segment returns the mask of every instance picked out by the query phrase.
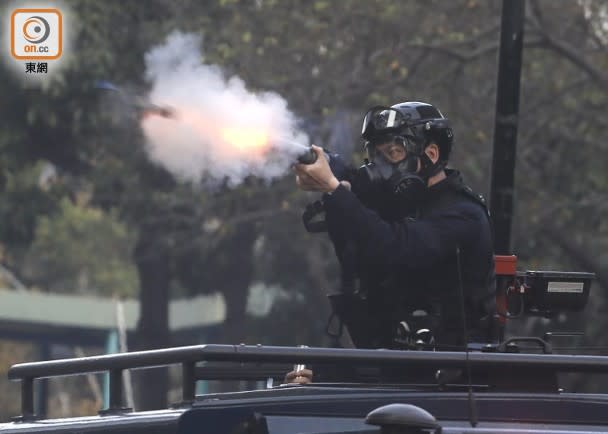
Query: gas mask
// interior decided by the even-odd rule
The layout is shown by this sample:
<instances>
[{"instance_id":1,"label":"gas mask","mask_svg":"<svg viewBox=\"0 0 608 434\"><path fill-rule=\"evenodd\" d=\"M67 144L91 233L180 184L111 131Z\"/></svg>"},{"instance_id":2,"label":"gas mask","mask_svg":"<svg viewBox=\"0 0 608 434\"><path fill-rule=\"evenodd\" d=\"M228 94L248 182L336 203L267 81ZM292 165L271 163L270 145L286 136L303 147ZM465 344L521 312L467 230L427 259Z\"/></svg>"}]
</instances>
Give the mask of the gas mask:
<instances>
[{"instance_id":1,"label":"gas mask","mask_svg":"<svg viewBox=\"0 0 608 434\"><path fill-rule=\"evenodd\" d=\"M408 126L408 117L396 109L378 106L370 109L364 118L362 130L362 137L367 141L366 146L368 156L363 166L357 171L358 184L377 194L381 190L391 196L390 202L394 202L394 196L398 197L400 203L407 203L412 205L420 200L426 189L427 181L419 172L424 166L421 156L424 144ZM379 147L389 144L403 147L404 158L400 160L387 156L386 153L380 151Z\"/></svg>"},{"instance_id":2,"label":"gas mask","mask_svg":"<svg viewBox=\"0 0 608 434\"><path fill-rule=\"evenodd\" d=\"M358 185L367 184L369 189L377 191L381 190L393 197L398 197L401 201L412 204L419 201L425 192L428 179L418 171L424 166L420 156L415 153L415 145L411 143L411 139L403 136L397 136L389 139L395 143L389 146L402 146L404 151L404 158L398 161L392 161L372 143L368 144L368 151L369 157L357 171Z\"/></svg>"}]
</instances>

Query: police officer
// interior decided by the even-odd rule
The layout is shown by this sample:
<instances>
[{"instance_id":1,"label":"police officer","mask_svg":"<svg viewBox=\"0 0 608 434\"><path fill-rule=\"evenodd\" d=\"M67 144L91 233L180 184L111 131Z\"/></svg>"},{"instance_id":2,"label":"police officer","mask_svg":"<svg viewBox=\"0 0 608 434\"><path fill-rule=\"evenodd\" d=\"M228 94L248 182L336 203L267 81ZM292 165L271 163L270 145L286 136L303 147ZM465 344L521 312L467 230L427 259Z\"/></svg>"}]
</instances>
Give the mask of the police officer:
<instances>
[{"instance_id":1,"label":"police officer","mask_svg":"<svg viewBox=\"0 0 608 434\"><path fill-rule=\"evenodd\" d=\"M462 350L465 340L483 342L490 339L494 285L494 264L490 222L484 202L465 185L460 172L446 168L453 143L453 133L448 120L432 105L420 102L405 102L388 107L373 107L364 117L362 133L367 154L366 163L344 181L334 175L326 158L317 158L314 164L299 164L295 166L297 184L302 190L322 192L328 232L342 268L342 291L333 297L334 309L345 323L356 346L363 348L408 348L421 342L436 349ZM318 157L324 155L321 148L312 146ZM465 337L464 320L468 333Z\"/></svg>"}]
</instances>

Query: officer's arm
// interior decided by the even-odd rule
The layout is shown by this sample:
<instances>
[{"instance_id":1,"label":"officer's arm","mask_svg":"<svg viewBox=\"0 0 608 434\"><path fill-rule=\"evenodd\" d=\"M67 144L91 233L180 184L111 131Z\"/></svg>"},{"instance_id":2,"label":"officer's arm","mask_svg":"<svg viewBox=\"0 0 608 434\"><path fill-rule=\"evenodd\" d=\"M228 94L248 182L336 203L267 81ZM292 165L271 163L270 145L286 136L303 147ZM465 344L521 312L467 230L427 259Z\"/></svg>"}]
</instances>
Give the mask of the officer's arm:
<instances>
[{"instance_id":1,"label":"officer's arm","mask_svg":"<svg viewBox=\"0 0 608 434\"><path fill-rule=\"evenodd\" d=\"M479 228L477 216L456 210L443 212L435 217L418 221L407 221L400 223L389 223L384 220L374 211L364 207L354 194L343 187L339 187L324 199L328 229L332 238L350 239L356 244L357 250L368 261L389 265L403 265L414 268L424 267L443 259L453 254L457 246L477 235Z\"/></svg>"}]
</instances>

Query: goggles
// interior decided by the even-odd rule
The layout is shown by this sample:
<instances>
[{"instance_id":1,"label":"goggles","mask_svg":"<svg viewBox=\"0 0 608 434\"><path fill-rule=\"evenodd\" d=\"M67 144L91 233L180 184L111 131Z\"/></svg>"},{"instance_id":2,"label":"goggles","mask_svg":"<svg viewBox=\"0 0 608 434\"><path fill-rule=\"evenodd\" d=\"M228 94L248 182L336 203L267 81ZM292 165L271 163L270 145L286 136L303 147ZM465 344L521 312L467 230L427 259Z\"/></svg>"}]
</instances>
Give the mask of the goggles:
<instances>
[{"instance_id":1,"label":"goggles","mask_svg":"<svg viewBox=\"0 0 608 434\"><path fill-rule=\"evenodd\" d=\"M397 145L403 147L405 155L417 155L419 150L419 146L417 146L415 138L413 136L404 134L398 135L384 134L386 135L374 135L373 139L367 142L366 147L370 160L375 161L379 157L386 159L390 162L390 158L386 158L386 154L392 145ZM385 146L386 144L385 151L380 150Z\"/></svg>"}]
</instances>

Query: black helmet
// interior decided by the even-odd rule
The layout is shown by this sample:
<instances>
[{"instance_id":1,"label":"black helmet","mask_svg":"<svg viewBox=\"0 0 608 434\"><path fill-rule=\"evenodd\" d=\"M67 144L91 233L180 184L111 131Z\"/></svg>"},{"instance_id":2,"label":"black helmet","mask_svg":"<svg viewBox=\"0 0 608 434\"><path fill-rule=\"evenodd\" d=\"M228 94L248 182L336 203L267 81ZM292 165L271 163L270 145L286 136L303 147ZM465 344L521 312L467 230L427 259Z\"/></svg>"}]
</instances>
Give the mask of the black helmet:
<instances>
[{"instance_id":1,"label":"black helmet","mask_svg":"<svg viewBox=\"0 0 608 434\"><path fill-rule=\"evenodd\" d=\"M440 162L444 165L448 161L453 142L453 133L448 120L437 108L430 104L422 102L403 102L390 107L378 106L371 108L363 119L362 136L365 141L366 150L372 144L386 141L387 137L401 136L414 142L419 156L427 145L432 142L438 145L440 153Z\"/></svg>"}]
</instances>

